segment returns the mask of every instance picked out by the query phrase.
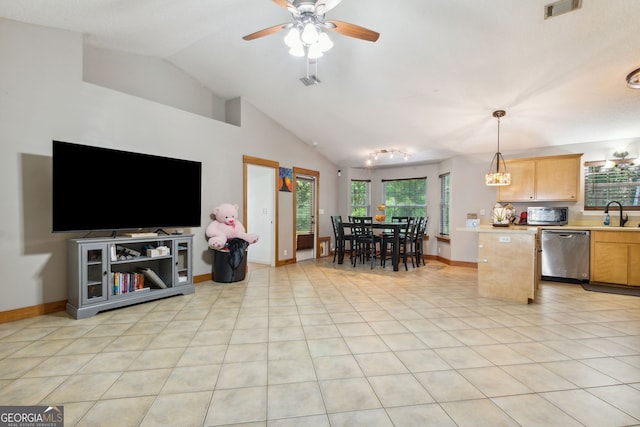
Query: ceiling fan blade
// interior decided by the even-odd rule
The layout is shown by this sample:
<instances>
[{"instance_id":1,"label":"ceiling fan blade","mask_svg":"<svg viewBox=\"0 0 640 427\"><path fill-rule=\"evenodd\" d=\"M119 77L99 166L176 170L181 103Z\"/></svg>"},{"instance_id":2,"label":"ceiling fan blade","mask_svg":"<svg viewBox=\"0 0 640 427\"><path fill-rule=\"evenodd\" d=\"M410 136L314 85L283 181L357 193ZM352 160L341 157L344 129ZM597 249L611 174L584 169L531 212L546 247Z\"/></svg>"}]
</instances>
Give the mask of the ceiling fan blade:
<instances>
[{"instance_id":1,"label":"ceiling fan blade","mask_svg":"<svg viewBox=\"0 0 640 427\"><path fill-rule=\"evenodd\" d=\"M328 28L329 30L343 35L360 39L368 41L374 42L378 40L380 34L376 32L360 26L353 24L340 21L332 20L327 22L336 26L333 28Z\"/></svg>"},{"instance_id":2,"label":"ceiling fan blade","mask_svg":"<svg viewBox=\"0 0 640 427\"><path fill-rule=\"evenodd\" d=\"M288 9L289 5L289 2L286 0L273 0L273 2L274 2L280 6L286 9Z\"/></svg>"},{"instance_id":3,"label":"ceiling fan blade","mask_svg":"<svg viewBox=\"0 0 640 427\"><path fill-rule=\"evenodd\" d=\"M286 0L273 0L276 4L283 8L288 10L290 13L294 14L299 13L297 9L294 5L292 1Z\"/></svg>"},{"instance_id":4,"label":"ceiling fan blade","mask_svg":"<svg viewBox=\"0 0 640 427\"><path fill-rule=\"evenodd\" d=\"M289 23L284 23L286 24L281 24L271 27L264 29L258 31L242 37L243 39L248 41L252 40L272 34L287 28L292 25Z\"/></svg>"},{"instance_id":5,"label":"ceiling fan blade","mask_svg":"<svg viewBox=\"0 0 640 427\"><path fill-rule=\"evenodd\" d=\"M325 13L336 7L342 0L322 0L322 3L324 3L324 8L323 13Z\"/></svg>"}]
</instances>

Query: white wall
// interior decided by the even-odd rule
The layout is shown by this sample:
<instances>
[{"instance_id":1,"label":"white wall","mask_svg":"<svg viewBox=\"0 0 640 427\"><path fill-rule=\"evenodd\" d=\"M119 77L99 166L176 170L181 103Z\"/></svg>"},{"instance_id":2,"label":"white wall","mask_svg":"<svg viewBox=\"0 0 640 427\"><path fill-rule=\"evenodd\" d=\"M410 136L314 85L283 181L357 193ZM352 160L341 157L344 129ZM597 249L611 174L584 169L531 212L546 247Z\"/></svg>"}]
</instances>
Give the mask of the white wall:
<instances>
[{"instance_id":1,"label":"white wall","mask_svg":"<svg viewBox=\"0 0 640 427\"><path fill-rule=\"evenodd\" d=\"M225 100L213 94L210 90L174 65L161 59L157 58L112 51L96 47L85 45L83 51L83 80L92 83L174 107L221 121L225 121Z\"/></svg>"},{"instance_id":2,"label":"white wall","mask_svg":"<svg viewBox=\"0 0 640 427\"><path fill-rule=\"evenodd\" d=\"M249 104L242 101L242 128L138 97L84 82L82 78L83 35L0 19L0 171L0 197L3 201L0 218L0 312L67 299L67 238L82 237L77 234L51 234L51 143L52 139L194 160L203 161L202 227L185 231L194 233L194 275L211 273L211 257L204 234L214 207L223 202L243 204L243 154L280 162L285 166L297 166L320 171L320 205L329 213L337 210L335 196L337 167ZM321 235L331 235L331 226L328 219L320 224ZM103 190L105 197L117 197L117 188ZM280 205L282 216L290 215L292 206ZM167 202L179 203L180 198L169 193ZM292 228L281 224L281 229Z\"/></svg>"}]
</instances>

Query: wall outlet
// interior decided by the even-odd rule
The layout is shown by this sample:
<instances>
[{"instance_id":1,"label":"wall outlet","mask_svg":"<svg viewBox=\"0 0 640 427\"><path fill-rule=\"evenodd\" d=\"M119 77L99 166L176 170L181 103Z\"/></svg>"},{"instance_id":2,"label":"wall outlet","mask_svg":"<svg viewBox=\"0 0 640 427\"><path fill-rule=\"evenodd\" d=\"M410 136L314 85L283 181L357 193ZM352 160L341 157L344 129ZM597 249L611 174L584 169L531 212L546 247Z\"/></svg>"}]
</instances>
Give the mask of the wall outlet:
<instances>
[{"instance_id":1,"label":"wall outlet","mask_svg":"<svg viewBox=\"0 0 640 427\"><path fill-rule=\"evenodd\" d=\"M442 253L441 252L441 248L439 246L438 248L438 254Z\"/></svg>"},{"instance_id":2,"label":"wall outlet","mask_svg":"<svg viewBox=\"0 0 640 427\"><path fill-rule=\"evenodd\" d=\"M288 252L285 248L283 252L284 256L287 256L288 254Z\"/></svg>"}]
</instances>

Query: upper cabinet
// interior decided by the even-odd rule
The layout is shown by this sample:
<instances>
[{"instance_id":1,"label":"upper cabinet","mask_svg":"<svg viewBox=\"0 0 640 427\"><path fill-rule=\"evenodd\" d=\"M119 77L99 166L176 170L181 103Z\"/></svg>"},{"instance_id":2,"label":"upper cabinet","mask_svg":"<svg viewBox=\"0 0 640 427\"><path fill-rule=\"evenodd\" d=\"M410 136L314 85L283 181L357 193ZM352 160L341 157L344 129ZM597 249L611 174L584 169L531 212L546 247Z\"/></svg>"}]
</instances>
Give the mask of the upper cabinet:
<instances>
[{"instance_id":1,"label":"upper cabinet","mask_svg":"<svg viewBox=\"0 0 640 427\"><path fill-rule=\"evenodd\" d=\"M511 185L498 187L498 201L503 202L555 201L577 201L580 187L580 163L582 154L572 154L568 155L506 160L507 171L511 173Z\"/></svg>"}]
</instances>

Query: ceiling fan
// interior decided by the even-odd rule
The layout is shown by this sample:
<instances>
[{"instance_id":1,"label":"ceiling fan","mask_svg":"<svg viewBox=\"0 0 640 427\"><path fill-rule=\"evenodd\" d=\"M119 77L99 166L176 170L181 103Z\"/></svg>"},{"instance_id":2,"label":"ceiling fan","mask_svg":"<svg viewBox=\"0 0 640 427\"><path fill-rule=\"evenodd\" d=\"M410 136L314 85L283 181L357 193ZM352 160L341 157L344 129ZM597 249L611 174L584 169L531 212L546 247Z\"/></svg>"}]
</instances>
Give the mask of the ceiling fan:
<instances>
[{"instance_id":1,"label":"ceiling fan","mask_svg":"<svg viewBox=\"0 0 640 427\"><path fill-rule=\"evenodd\" d=\"M290 47L290 54L297 56L305 56L309 59L314 59L320 56L333 45L326 34L325 30L351 37L373 42L378 41L379 33L354 24L335 20L325 20L325 14L339 4L343 0L273 0L276 4L290 11L293 17L293 22L281 24L254 32L243 37L243 39L248 41L267 36L286 29L290 30L284 42Z\"/></svg>"}]
</instances>

